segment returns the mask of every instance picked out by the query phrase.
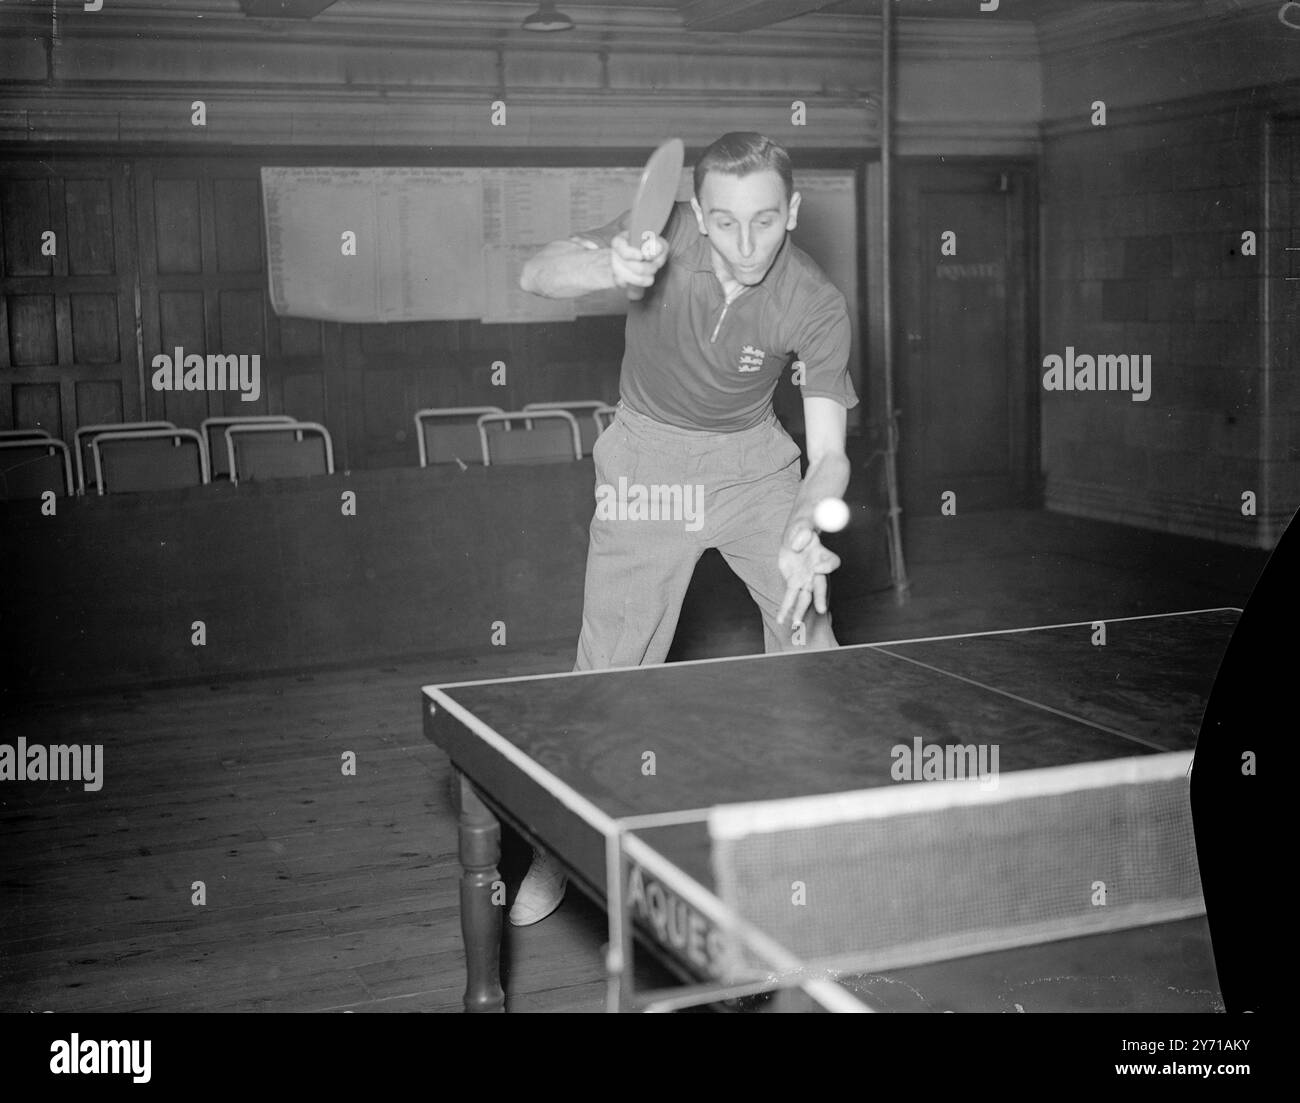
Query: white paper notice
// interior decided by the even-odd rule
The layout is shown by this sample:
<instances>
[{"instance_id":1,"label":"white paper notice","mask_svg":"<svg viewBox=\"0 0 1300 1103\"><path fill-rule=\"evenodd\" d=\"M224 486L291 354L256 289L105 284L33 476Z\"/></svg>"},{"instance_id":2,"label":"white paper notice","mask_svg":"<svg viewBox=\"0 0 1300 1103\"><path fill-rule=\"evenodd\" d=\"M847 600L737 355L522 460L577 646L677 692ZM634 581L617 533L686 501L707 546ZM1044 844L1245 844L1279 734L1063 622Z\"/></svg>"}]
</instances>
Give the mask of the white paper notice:
<instances>
[{"instance_id":1,"label":"white paper notice","mask_svg":"<svg viewBox=\"0 0 1300 1103\"><path fill-rule=\"evenodd\" d=\"M267 233L270 295L276 314L345 322L385 322L475 318L483 313L481 171L471 169L391 168L262 168Z\"/></svg>"},{"instance_id":2,"label":"white paper notice","mask_svg":"<svg viewBox=\"0 0 1300 1103\"><path fill-rule=\"evenodd\" d=\"M385 321L449 320L479 317L485 307L482 289L482 192L479 170L470 169L378 169L378 208L385 221L381 226L382 255L393 260L381 266L380 300Z\"/></svg>"},{"instance_id":3,"label":"white paper notice","mask_svg":"<svg viewBox=\"0 0 1300 1103\"><path fill-rule=\"evenodd\" d=\"M525 169L483 169L483 245L542 245L569 236L569 197L571 170Z\"/></svg>"},{"instance_id":4,"label":"white paper notice","mask_svg":"<svg viewBox=\"0 0 1300 1103\"><path fill-rule=\"evenodd\" d=\"M593 168L573 173L569 192L569 218L572 232L599 230L630 209L639 177L637 169Z\"/></svg>"},{"instance_id":5,"label":"white paper notice","mask_svg":"<svg viewBox=\"0 0 1300 1103\"><path fill-rule=\"evenodd\" d=\"M536 251L536 245L495 245L483 247L485 275L486 306L482 318L485 323L499 323L571 321L575 318L574 300L553 300L525 292L519 288L520 274L524 261Z\"/></svg>"},{"instance_id":6,"label":"white paper notice","mask_svg":"<svg viewBox=\"0 0 1300 1103\"><path fill-rule=\"evenodd\" d=\"M388 322L471 319L495 323L567 321L581 316L625 313L626 292L606 291L559 302L520 291L517 279L525 259L543 245L578 232L603 228L630 208L641 173L640 168L401 168L264 167L262 171L270 296L276 314L345 322ZM796 185L805 197L793 240L811 255L852 303L857 300L857 199L852 172L816 170L796 173ZM688 167L682 173L677 200L690 198L693 177Z\"/></svg>"},{"instance_id":7,"label":"white paper notice","mask_svg":"<svg viewBox=\"0 0 1300 1103\"><path fill-rule=\"evenodd\" d=\"M268 247L269 290L273 308L280 315L343 321L374 321L379 315L379 287L378 234L373 183L366 169L296 168L262 168L262 177ZM345 255L344 249L354 247L356 255Z\"/></svg>"}]
</instances>

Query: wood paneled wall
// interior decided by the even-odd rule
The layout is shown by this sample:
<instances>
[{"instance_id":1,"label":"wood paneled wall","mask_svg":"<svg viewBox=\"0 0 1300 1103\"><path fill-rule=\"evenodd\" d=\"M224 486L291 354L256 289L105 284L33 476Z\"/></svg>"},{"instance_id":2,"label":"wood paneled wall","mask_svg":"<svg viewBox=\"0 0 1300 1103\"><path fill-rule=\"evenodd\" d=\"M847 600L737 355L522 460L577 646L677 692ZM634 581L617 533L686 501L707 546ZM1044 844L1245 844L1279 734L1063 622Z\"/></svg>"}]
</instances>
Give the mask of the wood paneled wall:
<instances>
[{"instance_id":1,"label":"wood paneled wall","mask_svg":"<svg viewBox=\"0 0 1300 1103\"><path fill-rule=\"evenodd\" d=\"M421 407L493 404L513 409L529 401L582 397L615 401L624 327L622 316L586 318L563 324L486 325L473 320L386 325L345 325L274 316L267 296L258 158L173 158L85 161L25 158L0 164L0 238L3 308L0 312L0 428L41 427L71 444L77 425L150 418L197 428L205 417L229 414L286 413L325 424L334 438L339 469L408 466L417 462L412 416ZM165 392L150 387L153 357L180 347L187 353L260 355L263 391L256 402L244 402L236 392ZM492 365L499 360L507 366L507 386L491 385ZM54 256L41 255L42 233L54 231Z\"/></svg>"},{"instance_id":2,"label":"wood paneled wall","mask_svg":"<svg viewBox=\"0 0 1300 1103\"><path fill-rule=\"evenodd\" d=\"M1300 38L1277 23L1277 5L1248 2L1204 6L1200 19L1179 18L1157 37L1142 31L1149 18L1138 11L1098 19L1082 6L1039 34L1043 80L1043 276L1041 357L1074 347L1082 354L1140 352L1153 356L1151 401L1133 404L1126 395L1043 395L1043 466L1048 507L1080 515L1257 547L1270 548L1300 503L1300 390L1294 365L1293 285L1280 278L1298 238L1291 122L1300 112ZM1104 126L1089 117L1098 101L1106 106ZM1242 512L1245 492L1255 495L1255 513ZM1253 255L1242 250L1246 230L1256 237Z\"/></svg>"},{"instance_id":3,"label":"wood paneled wall","mask_svg":"<svg viewBox=\"0 0 1300 1103\"><path fill-rule=\"evenodd\" d=\"M672 133L699 147L731 129L758 129L799 150L871 150L879 144L880 24L876 16L810 15L742 34L688 32L670 8L587 7L567 35L536 35L519 28L524 11L497 4L440 3L436 0L377 0L333 6L308 23L247 19L230 0L188 0L184 5L113 0L95 15L60 11L54 24L49 5L0 5L0 142L171 143L193 148L222 145L524 149L648 147ZM906 104L896 135L901 154L1024 156L1034 151L1042 97L1034 26L1022 20L983 17L973 10L968 20L899 19L898 86ZM195 99L208 108L202 126L191 122ZM509 107L506 125L492 123L497 101ZM807 110L796 122L796 102Z\"/></svg>"},{"instance_id":4,"label":"wood paneled wall","mask_svg":"<svg viewBox=\"0 0 1300 1103\"><path fill-rule=\"evenodd\" d=\"M1043 399L1044 468L1049 507L1076 514L1259 547L1270 547L1300 502L1299 395L1294 370L1268 370L1269 349L1288 344L1286 315L1266 316L1270 265L1282 266L1297 225L1279 178L1267 185L1260 170L1269 144L1273 161L1284 155L1264 111L1208 111L1168 122L1153 116L1052 136L1045 155L1046 277L1041 355L1063 355L1068 345L1083 353L1142 353L1152 357L1150 400L1134 403L1127 394L1048 394ZM1254 252L1243 252L1242 234L1248 230L1257 236ZM1255 512L1243 512L1243 493L1255 495Z\"/></svg>"},{"instance_id":5,"label":"wood paneled wall","mask_svg":"<svg viewBox=\"0 0 1300 1103\"><path fill-rule=\"evenodd\" d=\"M0 275L3 279L3 307L0 311L0 427L38 427L69 440L76 425L139 418L142 392L137 369L134 298L136 279L128 169L124 162L65 161L56 173L47 170L40 161L0 164Z\"/></svg>"}]
</instances>

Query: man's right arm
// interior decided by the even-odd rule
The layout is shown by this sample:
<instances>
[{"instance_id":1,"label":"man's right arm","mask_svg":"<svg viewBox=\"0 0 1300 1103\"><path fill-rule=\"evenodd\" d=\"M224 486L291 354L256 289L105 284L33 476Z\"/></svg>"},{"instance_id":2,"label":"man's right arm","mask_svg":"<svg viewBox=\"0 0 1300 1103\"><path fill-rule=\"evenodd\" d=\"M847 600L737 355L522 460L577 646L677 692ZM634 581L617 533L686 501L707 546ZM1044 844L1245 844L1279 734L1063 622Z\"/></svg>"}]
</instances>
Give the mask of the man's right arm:
<instances>
[{"instance_id":1,"label":"man's right arm","mask_svg":"<svg viewBox=\"0 0 1300 1103\"><path fill-rule=\"evenodd\" d=\"M520 285L522 290L549 298L562 299L577 297L587 293L610 289L616 286L611 261L611 247L595 247L589 243L567 240L551 242L527 260L521 270Z\"/></svg>"},{"instance_id":2,"label":"man's right arm","mask_svg":"<svg viewBox=\"0 0 1300 1103\"><path fill-rule=\"evenodd\" d=\"M628 243L626 232L618 232L606 246L586 238L577 238L549 243L526 262L521 270L520 285L522 290L553 299L574 298L591 292L632 286L647 287L652 285L656 274L668 259L668 243L662 238L656 238L658 253L650 260L645 259L640 250Z\"/></svg>"}]
</instances>

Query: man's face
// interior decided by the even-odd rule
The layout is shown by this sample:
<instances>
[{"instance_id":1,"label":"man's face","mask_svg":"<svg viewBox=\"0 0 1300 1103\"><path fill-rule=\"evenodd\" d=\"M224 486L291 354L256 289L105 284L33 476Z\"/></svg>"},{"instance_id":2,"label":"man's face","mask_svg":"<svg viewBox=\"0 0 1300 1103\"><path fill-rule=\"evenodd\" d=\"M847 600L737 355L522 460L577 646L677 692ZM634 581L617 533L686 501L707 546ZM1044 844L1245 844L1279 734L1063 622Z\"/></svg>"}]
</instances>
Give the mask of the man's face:
<instances>
[{"instance_id":1,"label":"man's face","mask_svg":"<svg viewBox=\"0 0 1300 1103\"><path fill-rule=\"evenodd\" d=\"M763 279L779 251L787 233L795 228L800 197L796 191L787 202L784 185L777 171L766 169L741 177L715 171L706 173L699 197L691 200L701 232L709 237L716 267L744 286L756 285Z\"/></svg>"}]
</instances>

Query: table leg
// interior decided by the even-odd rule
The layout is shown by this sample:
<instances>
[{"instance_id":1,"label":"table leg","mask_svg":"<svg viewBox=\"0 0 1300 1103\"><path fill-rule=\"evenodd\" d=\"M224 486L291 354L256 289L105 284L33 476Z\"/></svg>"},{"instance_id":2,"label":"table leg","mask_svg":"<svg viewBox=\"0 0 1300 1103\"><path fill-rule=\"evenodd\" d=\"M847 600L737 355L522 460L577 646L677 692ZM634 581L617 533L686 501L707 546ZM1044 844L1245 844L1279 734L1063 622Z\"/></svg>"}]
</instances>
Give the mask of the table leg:
<instances>
[{"instance_id":1,"label":"table leg","mask_svg":"<svg viewBox=\"0 0 1300 1103\"><path fill-rule=\"evenodd\" d=\"M501 884L498 866L500 859L500 825L494 814L487 808L464 775L459 775L459 848L462 871L460 886L461 924L466 956L467 978L464 1006L467 1012L504 1012L504 995L500 982L500 954L503 906L493 902L495 887Z\"/></svg>"}]
</instances>

